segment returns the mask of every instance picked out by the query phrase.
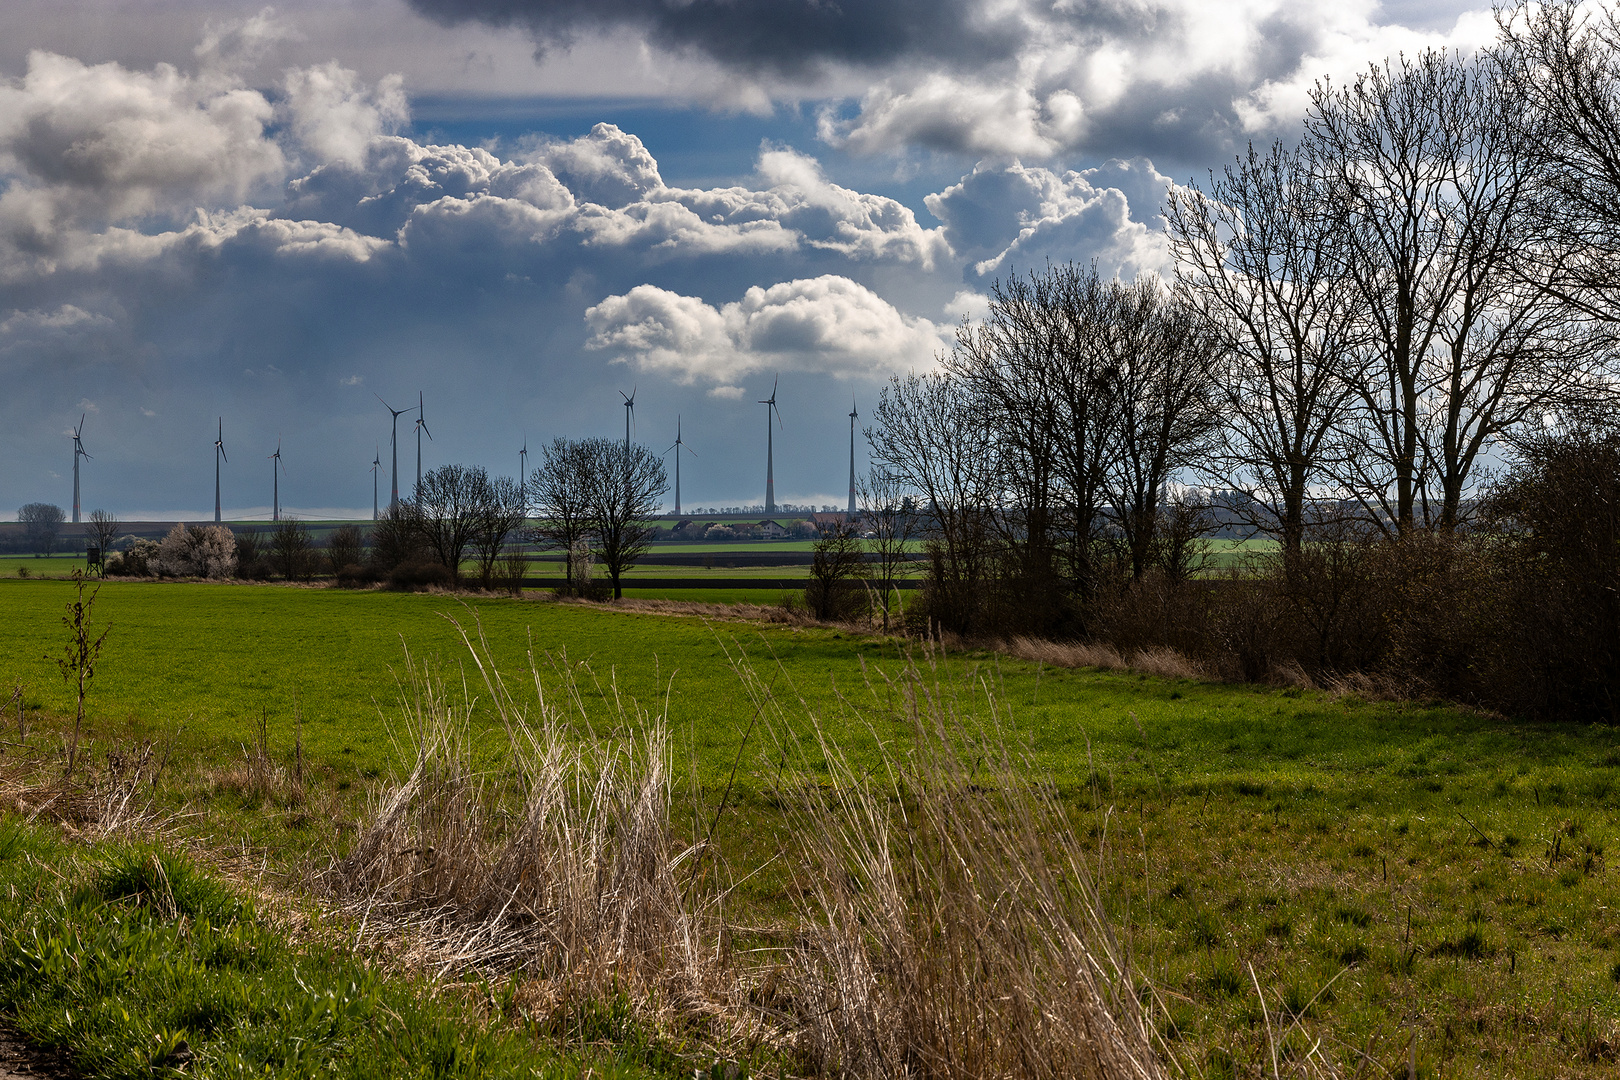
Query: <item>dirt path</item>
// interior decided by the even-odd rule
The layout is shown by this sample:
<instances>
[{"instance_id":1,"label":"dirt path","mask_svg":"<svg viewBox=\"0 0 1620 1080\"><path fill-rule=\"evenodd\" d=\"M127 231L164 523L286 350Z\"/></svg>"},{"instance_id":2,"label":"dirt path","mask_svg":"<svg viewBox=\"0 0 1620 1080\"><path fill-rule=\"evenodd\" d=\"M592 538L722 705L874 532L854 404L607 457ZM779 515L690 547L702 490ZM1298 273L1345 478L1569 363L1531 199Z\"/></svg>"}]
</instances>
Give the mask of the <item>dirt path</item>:
<instances>
[{"instance_id":1,"label":"dirt path","mask_svg":"<svg viewBox=\"0 0 1620 1080\"><path fill-rule=\"evenodd\" d=\"M7 1028L0 1026L0 1080L70 1080L73 1074L58 1063L28 1047Z\"/></svg>"}]
</instances>

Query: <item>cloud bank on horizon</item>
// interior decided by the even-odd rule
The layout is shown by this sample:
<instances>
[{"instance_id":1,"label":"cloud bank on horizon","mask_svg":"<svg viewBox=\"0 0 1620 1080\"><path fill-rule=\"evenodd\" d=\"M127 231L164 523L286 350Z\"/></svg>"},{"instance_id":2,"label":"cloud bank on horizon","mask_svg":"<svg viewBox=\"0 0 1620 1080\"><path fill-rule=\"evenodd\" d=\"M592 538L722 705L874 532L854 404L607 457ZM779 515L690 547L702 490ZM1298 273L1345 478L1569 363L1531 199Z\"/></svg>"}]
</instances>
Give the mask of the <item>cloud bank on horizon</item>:
<instances>
[{"instance_id":1,"label":"cloud bank on horizon","mask_svg":"<svg viewBox=\"0 0 1620 1080\"><path fill-rule=\"evenodd\" d=\"M431 138L412 125L410 69L362 76L379 58L336 56L276 67L275 58L299 40L297 15L230 10L198 28L189 56L142 66L36 48L0 82L0 371L6 379L0 513L35 499L60 503L69 413L89 411L86 509L203 511L215 415L226 415L227 441L247 447L288 435L291 506L363 508L369 461L389 433L375 400L426 389L444 438L430 453L514 472L517 439L612 431L616 385L641 381L638 421L658 428L682 411L714 451L686 494L696 505L758 501L751 386L780 373L791 407L777 472L787 501L832 501L842 407L851 391L869 398L890 374L930 365L994 278L1053 260L1089 260L1126 277L1167 268L1157 207L1172 179L1154 161L1220 163L1246 136L1267 137L1296 120L1311 82L1405 47L1477 45L1491 37L1490 13L1465 13L1442 29L1379 25L1373 4L1350 4L1329 15L1292 0L1212 6L1177 0L1084 3L888 0L855 6L755 0L561 2L410 0L429 38L469 22L531 42L542 70L553 56L593 46L664 58L675 72L709 71L693 96L814 112L816 141L765 140L747 172L720 182L670 182L638 133L604 121L570 137L541 130L485 146ZM889 157L910 185L850 182L851 162ZM234 506L260 513L268 500L245 452ZM921 169L930 191L908 200Z\"/></svg>"}]
</instances>

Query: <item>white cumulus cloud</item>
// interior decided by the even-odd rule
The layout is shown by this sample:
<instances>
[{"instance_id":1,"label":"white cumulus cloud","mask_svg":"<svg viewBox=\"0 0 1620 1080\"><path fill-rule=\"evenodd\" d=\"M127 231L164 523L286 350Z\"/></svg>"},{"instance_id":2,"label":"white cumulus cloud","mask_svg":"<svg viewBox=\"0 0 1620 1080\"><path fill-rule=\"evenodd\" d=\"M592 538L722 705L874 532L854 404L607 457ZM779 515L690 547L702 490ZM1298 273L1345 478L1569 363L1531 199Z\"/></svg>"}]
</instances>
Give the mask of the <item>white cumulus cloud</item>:
<instances>
[{"instance_id":1,"label":"white cumulus cloud","mask_svg":"<svg viewBox=\"0 0 1620 1080\"><path fill-rule=\"evenodd\" d=\"M689 384L698 380L715 382L718 396L732 396L735 382L752 373L767 371L811 372L841 378L883 378L891 373L928 364L948 343L946 331L927 319L906 316L868 288L841 276L827 275L750 288L741 300L714 307L699 298L644 284L622 295L608 297L584 313L592 333L587 348L612 352L616 358Z\"/></svg>"},{"instance_id":2,"label":"white cumulus cloud","mask_svg":"<svg viewBox=\"0 0 1620 1080\"><path fill-rule=\"evenodd\" d=\"M1040 266L1047 261L1096 260L1103 272L1131 277L1144 270L1163 272L1170 262L1158 211L1172 182L1144 158L1127 161L1112 160L1095 169L1062 172L1018 162L982 162L960 181L927 198L928 208L945 223L945 236L959 255L973 259L972 270L979 277Z\"/></svg>"}]
</instances>

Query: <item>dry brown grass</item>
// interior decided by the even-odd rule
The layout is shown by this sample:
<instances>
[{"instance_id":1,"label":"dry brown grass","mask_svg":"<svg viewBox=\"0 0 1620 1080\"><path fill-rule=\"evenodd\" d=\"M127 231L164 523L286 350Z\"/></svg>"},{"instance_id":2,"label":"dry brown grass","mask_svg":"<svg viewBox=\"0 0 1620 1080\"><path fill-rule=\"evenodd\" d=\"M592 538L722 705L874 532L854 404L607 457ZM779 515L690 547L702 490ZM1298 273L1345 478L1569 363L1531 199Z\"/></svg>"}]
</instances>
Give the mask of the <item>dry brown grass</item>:
<instances>
[{"instance_id":1,"label":"dry brown grass","mask_svg":"<svg viewBox=\"0 0 1620 1080\"><path fill-rule=\"evenodd\" d=\"M0 777L0 808L9 809L29 819L46 818L90 840L120 835L153 835L162 832L167 819L155 809L155 793L174 751L175 735L163 740L143 739L115 745L97 761L87 756L71 781L54 775L65 756L64 747L39 744L61 739L47 729L40 739L22 738L12 744L6 774Z\"/></svg>"},{"instance_id":2,"label":"dry brown grass","mask_svg":"<svg viewBox=\"0 0 1620 1080\"><path fill-rule=\"evenodd\" d=\"M773 792L788 809L801 846L787 852L803 907L779 949L737 952L722 916L727 877L698 842L684 846L673 837L668 735L664 719L620 702L610 716L590 716L567 659L531 658L520 696L495 669L481 633L464 636L485 704L505 729L510 764L495 773L478 770L470 738L476 703L468 690L407 658L402 694L409 772L381 792L349 855L324 874L324 887L359 925L357 948L391 941L393 955L435 975L472 968L524 971L527 1007L559 1019L584 1002L627 998L642 1018L739 1057L762 1045L776 1047L778 1066L849 1077L1080 1077L1089 1080L1154 1080L1167 1074L1139 982L1092 883L1096 876L1071 820L998 734L995 700L945 685L930 648L888 688L899 718L910 721L911 750L889 755L884 776L862 773L829 744L800 702L786 706L739 654L734 660L740 687L778 743ZM702 818L721 821L725 803Z\"/></svg>"},{"instance_id":3,"label":"dry brown grass","mask_svg":"<svg viewBox=\"0 0 1620 1080\"><path fill-rule=\"evenodd\" d=\"M1093 667L1111 670L1136 670L1166 678L1205 679L1209 677L1202 667L1188 657L1171 648L1153 648L1134 651L1126 655L1107 643L1064 643L1018 636L1003 643L1001 650L1015 657L1067 668Z\"/></svg>"},{"instance_id":4,"label":"dry brown grass","mask_svg":"<svg viewBox=\"0 0 1620 1080\"><path fill-rule=\"evenodd\" d=\"M289 808L302 806L306 799L301 716L295 702L294 711L296 733L292 761L285 765L277 759L271 749L268 734L267 708L262 710L252 744L242 744L242 758L225 766L210 770L206 777L207 785L214 793L227 792L255 804L273 804Z\"/></svg>"},{"instance_id":5,"label":"dry brown grass","mask_svg":"<svg viewBox=\"0 0 1620 1080\"><path fill-rule=\"evenodd\" d=\"M325 887L360 919L359 944L404 932L420 963L441 973L467 966L524 971L535 979L529 994L558 1006L624 994L651 1012L724 1002L715 980L717 935L687 908L674 874L691 852L677 849L670 833L669 747L665 720L623 707L600 736L564 657L556 665L563 689L549 694L531 652L532 698L520 701L492 665L486 644L462 636L508 738L508 764L499 776L476 769L468 735L474 700L407 656L405 710L410 772L382 793L351 851L325 874Z\"/></svg>"},{"instance_id":6,"label":"dry brown grass","mask_svg":"<svg viewBox=\"0 0 1620 1080\"><path fill-rule=\"evenodd\" d=\"M1050 793L1030 781L1028 765L1010 752L995 727L972 719L972 711L994 716L995 701L971 711L931 666L912 665L891 685L913 732L913 749L906 757L892 756L881 779L863 775L818 733L814 752L828 763L829 783L806 780L784 788L804 851L798 873L804 904L802 945L788 956L801 1049L823 1072L860 1077L1077 1077L1096 1080L1164 1077L1148 1011L1135 995L1135 976L1093 885L1093 870L1071 823Z\"/></svg>"}]
</instances>

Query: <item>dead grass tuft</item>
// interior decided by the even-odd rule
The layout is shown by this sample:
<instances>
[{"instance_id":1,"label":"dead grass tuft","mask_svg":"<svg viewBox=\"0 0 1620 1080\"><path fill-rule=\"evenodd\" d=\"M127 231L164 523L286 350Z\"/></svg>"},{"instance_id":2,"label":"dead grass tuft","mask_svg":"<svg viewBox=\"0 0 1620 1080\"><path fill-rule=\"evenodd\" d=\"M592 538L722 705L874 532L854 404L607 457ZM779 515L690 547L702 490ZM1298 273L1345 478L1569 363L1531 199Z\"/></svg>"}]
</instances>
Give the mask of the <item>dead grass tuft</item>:
<instances>
[{"instance_id":1,"label":"dead grass tuft","mask_svg":"<svg viewBox=\"0 0 1620 1080\"><path fill-rule=\"evenodd\" d=\"M474 698L408 656L401 690L409 772L381 792L349 855L326 870L323 885L359 924L355 947L405 942L406 960L439 976L456 969L524 971L524 1007L561 1033L593 1002L624 1001L657 1029L678 1029L684 1046L712 1044L748 1059L764 1044L817 1073L855 1077L1079 1077L1091 1080L1157 1080L1165 1074L1153 1025L1125 951L1114 937L1080 838L1051 793L1029 779L1029 764L1005 749L992 696L969 700L941 682L934 645L887 687L913 732L913 749L889 757L885 776L859 772L824 736L801 702L786 709L738 651L732 663L760 725L776 737L773 795L789 808L800 848L786 851L804 907L780 948L734 952L730 941L754 932L724 924L727 871L708 858L703 840L683 847L672 837L668 734L664 718L622 703L613 687L583 693L565 656L552 661L548 680L532 651L521 699L495 669L481 631L462 635L491 709L504 729L511 765L482 771L472 744ZM607 700L611 715L590 716L586 700ZM704 818L712 831L725 814L725 799Z\"/></svg>"},{"instance_id":2,"label":"dead grass tuft","mask_svg":"<svg viewBox=\"0 0 1620 1080\"><path fill-rule=\"evenodd\" d=\"M795 745L779 718L780 753L827 764L784 783L778 796L790 807L802 849L796 877L803 900L801 945L789 953L792 1010L801 1052L822 1072L851 1076L1158 1078L1165 1075L1125 951L1113 935L1079 837L1052 794L1029 780L1029 763L1011 753L995 724L974 719L975 712L994 717L998 704L988 697L971 709L956 688L942 684L932 650L923 665L912 662L888 685L913 735L911 752L889 757L887 774L877 778L856 769L816 726L811 747Z\"/></svg>"},{"instance_id":3,"label":"dead grass tuft","mask_svg":"<svg viewBox=\"0 0 1620 1080\"><path fill-rule=\"evenodd\" d=\"M1125 655L1107 643L1063 643L1018 636L1012 638L1002 646L1002 651L1020 658L1068 668L1091 667L1112 670L1135 670L1169 679L1208 679L1208 675L1200 665L1176 650L1165 647L1144 649Z\"/></svg>"},{"instance_id":4,"label":"dead grass tuft","mask_svg":"<svg viewBox=\"0 0 1620 1080\"><path fill-rule=\"evenodd\" d=\"M325 875L327 891L342 900L378 935L409 925L424 963L437 965L439 974L460 967L527 971L548 988L541 995L559 1004L624 994L655 1007L710 998L712 957L699 942L712 938L685 905L674 874L690 851L677 851L669 831L669 746L664 719L621 706L609 736L598 736L565 657L555 666L564 688L549 695L531 653L532 699L520 702L493 666L485 643L462 634L505 732L510 753L508 769L498 774L477 769L469 734L474 702L468 693L453 694L443 678L407 657L404 704L410 772L383 792L350 853ZM571 730L566 710L577 713L583 735Z\"/></svg>"}]
</instances>

